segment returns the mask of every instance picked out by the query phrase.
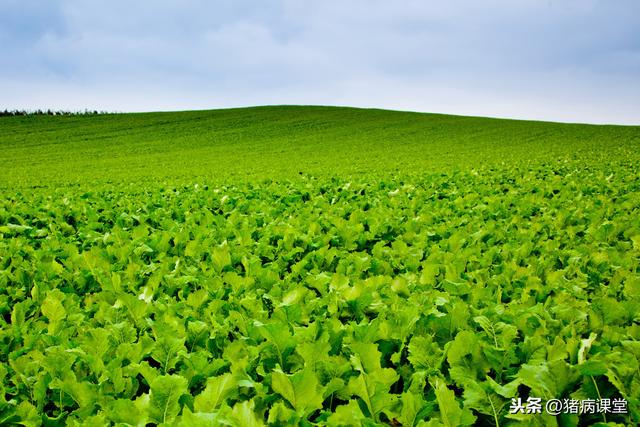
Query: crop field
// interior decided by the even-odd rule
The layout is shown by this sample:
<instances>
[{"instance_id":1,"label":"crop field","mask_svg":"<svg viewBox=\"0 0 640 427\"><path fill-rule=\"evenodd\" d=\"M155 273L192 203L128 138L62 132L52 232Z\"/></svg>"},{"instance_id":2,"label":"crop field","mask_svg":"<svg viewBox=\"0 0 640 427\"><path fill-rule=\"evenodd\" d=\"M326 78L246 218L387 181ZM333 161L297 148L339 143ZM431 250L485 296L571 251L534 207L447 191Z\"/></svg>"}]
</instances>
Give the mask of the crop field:
<instances>
[{"instance_id":1,"label":"crop field","mask_svg":"<svg viewBox=\"0 0 640 427\"><path fill-rule=\"evenodd\" d=\"M0 117L0 425L66 425L301 426L632 425L640 424L640 127L545 123L345 108L288 106L170 113ZM543 411L513 411L514 402L530 403L541 398ZM544 410L547 400L561 400L567 409L557 416ZM598 410L570 410L574 402L598 401Z\"/></svg>"}]
</instances>

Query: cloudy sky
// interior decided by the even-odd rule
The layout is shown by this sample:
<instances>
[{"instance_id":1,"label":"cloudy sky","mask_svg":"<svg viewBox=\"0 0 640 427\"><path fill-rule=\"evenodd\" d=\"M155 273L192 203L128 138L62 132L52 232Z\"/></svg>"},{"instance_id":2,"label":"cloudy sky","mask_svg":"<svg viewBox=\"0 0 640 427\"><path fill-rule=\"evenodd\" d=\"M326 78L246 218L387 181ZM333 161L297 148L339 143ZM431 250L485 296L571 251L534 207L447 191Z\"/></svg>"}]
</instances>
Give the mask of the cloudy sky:
<instances>
[{"instance_id":1,"label":"cloudy sky","mask_svg":"<svg viewBox=\"0 0 640 427\"><path fill-rule=\"evenodd\" d=\"M0 108L98 109L116 111L147 111L215 108L269 104L306 104L345 105L457 114L585 122L640 124L640 0L461 0L436 1L416 0L126 0L0 0Z\"/></svg>"}]
</instances>

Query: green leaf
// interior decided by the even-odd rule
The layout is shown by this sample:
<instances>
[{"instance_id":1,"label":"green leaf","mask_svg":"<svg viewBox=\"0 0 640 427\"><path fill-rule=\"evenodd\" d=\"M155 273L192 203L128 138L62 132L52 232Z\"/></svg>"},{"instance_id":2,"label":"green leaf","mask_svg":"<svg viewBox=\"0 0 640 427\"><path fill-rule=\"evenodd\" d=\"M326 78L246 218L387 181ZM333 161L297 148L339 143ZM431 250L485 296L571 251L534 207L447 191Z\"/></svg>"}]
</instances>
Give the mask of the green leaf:
<instances>
[{"instance_id":1,"label":"green leaf","mask_svg":"<svg viewBox=\"0 0 640 427\"><path fill-rule=\"evenodd\" d=\"M24 401L17 405L15 411L15 417L21 421L15 423L28 427L34 426L33 427L41 425L42 421L42 415L34 405L27 401Z\"/></svg>"},{"instance_id":2,"label":"green leaf","mask_svg":"<svg viewBox=\"0 0 640 427\"><path fill-rule=\"evenodd\" d=\"M215 427L223 424L220 416L216 413L191 412L189 408L185 407L179 421L177 425L180 427Z\"/></svg>"},{"instance_id":3,"label":"green leaf","mask_svg":"<svg viewBox=\"0 0 640 427\"><path fill-rule=\"evenodd\" d=\"M482 378L489 369L486 358L481 351L481 340L473 333L467 330L463 330L458 333L447 349L447 360L450 366L450 376L457 384L462 385L469 379Z\"/></svg>"},{"instance_id":4,"label":"green leaf","mask_svg":"<svg viewBox=\"0 0 640 427\"><path fill-rule=\"evenodd\" d=\"M495 422L498 426L502 410L506 402L493 390L490 383L486 382L481 383L473 380L470 380L465 383L463 396L464 402L464 408L474 409L483 414L491 416Z\"/></svg>"},{"instance_id":5,"label":"green leaf","mask_svg":"<svg viewBox=\"0 0 640 427\"><path fill-rule=\"evenodd\" d=\"M580 348L578 352L578 364L583 364L586 360L587 355L593 343L596 339L597 338L597 334L595 333L591 333L588 339L585 339L581 340L581 344Z\"/></svg>"},{"instance_id":6,"label":"green leaf","mask_svg":"<svg viewBox=\"0 0 640 427\"><path fill-rule=\"evenodd\" d=\"M331 349L331 346L327 340L324 339L311 342L307 342L299 344L295 347L295 351L303 358L305 365L310 367L311 369L316 370L323 364L330 363L329 360L328 354Z\"/></svg>"},{"instance_id":7,"label":"green leaf","mask_svg":"<svg viewBox=\"0 0 640 427\"><path fill-rule=\"evenodd\" d=\"M277 363L282 367L285 363L286 357L295 347L297 342L289 331L288 326L278 321L271 321L265 324L257 321L253 323L257 326L260 333L268 343L272 345L277 359Z\"/></svg>"},{"instance_id":8,"label":"green leaf","mask_svg":"<svg viewBox=\"0 0 640 427\"><path fill-rule=\"evenodd\" d=\"M466 365L468 361L479 362L482 358L480 350L480 343L478 337L471 331L464 330L458 333L447 350L447 358L448 362L451 366L460 365Z\"/></svg>"},{"instance_id":9,"label":"green leaf","mask_svg":"<svg viewBox=\"0 0 640 427\"><path fill-rule=\"evenodd\" d=\"M297 412L300 417L304 418L315 410L322 407L323 397L323 389L320 384L314 371L309 368L305 368L292 375L288 375L278 369L274 370L271 375L271 381L273 390L285 398Z\"/></svg>"},{"instance_id":10,"label":"green leaf","mask_svg":"<svg viewBox=\"0 0 640 427\"><path fill-rule=\"evenodd\" d=\"M64 294L56 289L48 292L46 297L41 306L42 315L46 316L49 322L48 328L49 334L54 335L58 332L61 322L65 319L67 314L62 302L64 298Z\"/></svg>"},{"instance_id":11,"label":"green leaf","mask_svg":"<svg viewBox=\"0 0 640 427\"><path fill-rule=\"evenodd\" d=\"M398 375L392 368L381 368L380 359L381 355L375 344L356 343L352 343L351 346L355 353L350 359L355 370L360 372L360 375L353 377L349 380L348 388L349 392L361 398L364 402L372 417L377 420L380 413L391 407L396 402L396 396L390 394L390 388L398 380Z\"/></svg>"},{"instance_id":12,"label":"green leaf","mask_svg":"<svg viewBox=\"0 0 640 427\"><path fill-rule=\"evenodd\" d=\"M231 258L228 245L226 239L223 243L213 248L211 256L213 266L218 273L222 272L225 267L231 264Z\"/></svg>"},{"instance_id":13,"label":"green leaf","mask_svg":"<svg viewBox=\"0 0 640 427\"><path fill-rule=\"evenodd\" d=\"M399 419L403 426L411 427L415 425L419 420L418 416L423 410L428 405L422 396L413 392L409 391L403 393L400 399L402 403L402 407Z\"/></svg>"},{"instance_id":14,"label":"green leaf","mask_svg":"<svg viewBox=\"0 0 640 427\"><path fill-rule=\"evenodd\" d=\"M506 384L499 384L494 380L491 377L487 376L486 379L489 387L497 394L505 398L510 399L516 397L518 388L521 383L520 379L516 379Z\"/></svg>"},{"instance_id":15,"label":"green leaf","mask_svg":"<svg viewBox=\"0 0 640 427\"><path fill-rule=\"evenodd\" d=\"M13 327L20 329L24 325L26 318L26 313L28 309L33 303L29 300L17 303L13 307L11 314L11 323Z\"/></svg>"},{"instance_id":16,"label":"green leaf","mask_svg":"<svg viewBox=\"0 0 640 427\"><path fill-rule=\"evenodd\" d=\"M438 378L436 378L433 384L440 413L440 417L445 426L449 427L473 425L477 418L467 409L462 409L456 400L454 392L450 390L442 380Z\"/></svg>"},{"instance_id":17,"label":"green leaf","mask_svg":"<svg viewBox=\"0 0 640 427\"><path fill-rule=\"evenodd\" d=\"M531 395L547 399L557 398L562 395L563 391L573 385L580 377L579 371L562 360L536 365L523 364L516 377L524 384L531 388Z\"/></svg>"},{"instance_id":18,"label":"green leaf","mask_svg":"<svg viewBox=\"0 0 640 427\"><path fill-rule=\"evenodd\" d=\"M0 227L0 234L5 234L12 235L19 234L32 229L32 228L33 227L16 224L9 223L9 224L1 226Z\"/></svg>"},{"instance_id":19,"label":"green leaf","mask_svg":"<svg viewBox=\"0 0 640 427\"><path fill-rule=\"evenodd\" d=\"M160 327L156 329L157 337L151 355L162 367L162 373L166 374L175 367L178 361L186 355L185 341L185 337L177 337L173 331L166 327Z\"/></svg>"},{"instance_id":20,"label":"green leaf","mask_svg":"<svg viewBox=\"0 0 640 427\"><path fill-rule=\"evenodd\" d=\"M337 406L334 412L327 418L327 425L339 427L348 427L361 425L362 421L366 418L362 412L356 400L350 400L348 404Z\"/></svg>"},{"instance_id":21,"label":"green leaf","mask_svg":"<svg viewBox=\"0 0 640 427\"><path fill-rule=\"evenodd\" d=\"M164 375L155 378L150 387L150 406L149 408L151 420L159 424L170 424L174 422L181 409L179 401L180 397L187 393L187 382L185 378L175 375Z\"/></svg>"},{"instance_id":22,"label":"green leaf","mask_svg":"<svg viewBox=\"0 0 640 427\"><path fill-rule=\"evenodd\" d=\"M285 401L277 401L270 407L269 412L269 416L267 422L271 425L292 425L299 424L300 417L297 414Z\"/></svg>"},{"instance_id":23,"label":"green leaf","mask_svg":"<svg viewBox=\"0 0 640 427\"><path fill-rule=\"evenodd\" d=\"M146 409L143 400L137 402L129 399L118 399L111 402L104 408L107 418L113 423L120 424L120 423L132 425L145 425L147 420L147 411L142 409Z\"/></svg>"},{"instance_id":24,"label":"green leaf","mask_svg":"<svg viewBox=\"0 0 640 427\"><path fill-rule=\"evenodd\" d=\"M429 372L438 370L442 363L442 350L438 343L433 341L433 337L426 335L428 336L416 336L412 337L408 347L409 354L408 359L416 370L424 370Z\"/></svg>"},{"instance_id":25,"label":"green leaf","mask_svg":"<svg viewBox=\"0 0 640 427\"><path fill-rule=\"evenodd\" d=\"M264 423L261 416L257 415L255 411L255 404L254 400L253 400L236 403L234 406L231 413L231 419L235 421L237 426L248 427L260 427L264 425Z\"/></svg>"},{"instance_id":26,"label":"green leaf","mask_svg":"<svg viewBox=\"0 0 640 427\"><path fill-rule=\"evenodd\" d=\"M59 389L70 396L78 405L81 410L93 405L96 400L96 391L94 390L95 386L87 381L79 382L73 372L67 372L62 380L56 379L51 382L50 387L53 389Z\"/></svg>"},{"instance_id":27,"label":"green leaf","mask_svg":"<svg viewBox=\"0 0 640 427\"><path fill-rule=\"evenodd\" d=\"M202 393L195 398L194 409L198 412L213 412L237 389L238 385L237 377L231 373L226 373L220 376L208 379L206 388Z\"/></svg>"},{"instance_id":28,"label":"green leaf","mask_svg":"<svg viewBox=\"0 0 640 427\"><path fill-rule=\"evenodd\" d=\"M638 275L627 278L624 285L624 293L627 298L631 299L640 297L640 278ZM640 236L635 236L637 240L634 243L640 251Z\"/></svg>"}]
</instances>

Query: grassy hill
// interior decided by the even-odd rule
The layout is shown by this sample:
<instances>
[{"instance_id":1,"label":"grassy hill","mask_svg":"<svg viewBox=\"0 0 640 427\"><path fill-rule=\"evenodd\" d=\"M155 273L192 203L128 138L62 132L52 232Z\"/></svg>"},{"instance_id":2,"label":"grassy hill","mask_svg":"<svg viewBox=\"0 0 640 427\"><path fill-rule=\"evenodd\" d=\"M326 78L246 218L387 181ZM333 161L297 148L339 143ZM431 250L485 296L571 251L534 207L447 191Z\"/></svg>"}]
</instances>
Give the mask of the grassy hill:
<instances>
[{"instance_id":1,"label":"grassy hill","mask_svg":"<svg viewBox=\"0 0 640 427\"><path fill-rule=\"evenodd\" d=\"M520 121L352 108L280 106L201 111L59 117L42 116L0 117L0 185L21 186L135 180L184 180L201 179L217 181L292 177L300 172L322 176L343 176L376 173L416 173L477 168L506 161L512 164L578 159L585 161L639 160L640 127L604 126Z\"/></svg>"},{"instance_id":2,"label":"grassy hill","mask_svg":"<svg viewBox=\"0 0 640 427\"><path fill-rule=\"evenodd\" d=\"M233 110L56 117L0 117L0 425L129 425L226 426L299 425L311 426L640 425L640 127L545 123L331 107L262 107ZM599 409L616 402L616 413L593 410L562 414L510 412L514 399L528 406L528 397L576 402L588 399Z\"/></svg>"}]
</instances>

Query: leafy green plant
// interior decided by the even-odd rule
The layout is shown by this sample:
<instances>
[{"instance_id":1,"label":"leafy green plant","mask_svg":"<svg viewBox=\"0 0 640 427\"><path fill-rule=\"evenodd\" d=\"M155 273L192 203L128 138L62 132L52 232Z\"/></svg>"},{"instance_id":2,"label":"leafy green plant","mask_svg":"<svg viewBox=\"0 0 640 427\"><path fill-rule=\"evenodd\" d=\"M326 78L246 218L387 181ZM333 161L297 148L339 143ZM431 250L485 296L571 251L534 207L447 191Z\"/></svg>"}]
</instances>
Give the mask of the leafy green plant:
<instances>
[{"instance_id":1,"label":"leafy green plant","mask_svg":"<svg viewBox=\"0 0 640 427\"><path fill-rule=\"evenodd\" d=\"M266 425L395 426L639 424L640 420L640 198L638 128L580 126L342 109L281 107L274 108L166 114L62 117L4 117L0 119L0 189L0 424L45 425ZM565 399L627 399L629 414L509 414L510 399L531 397Z\"/></svg>"}]
</instances>

